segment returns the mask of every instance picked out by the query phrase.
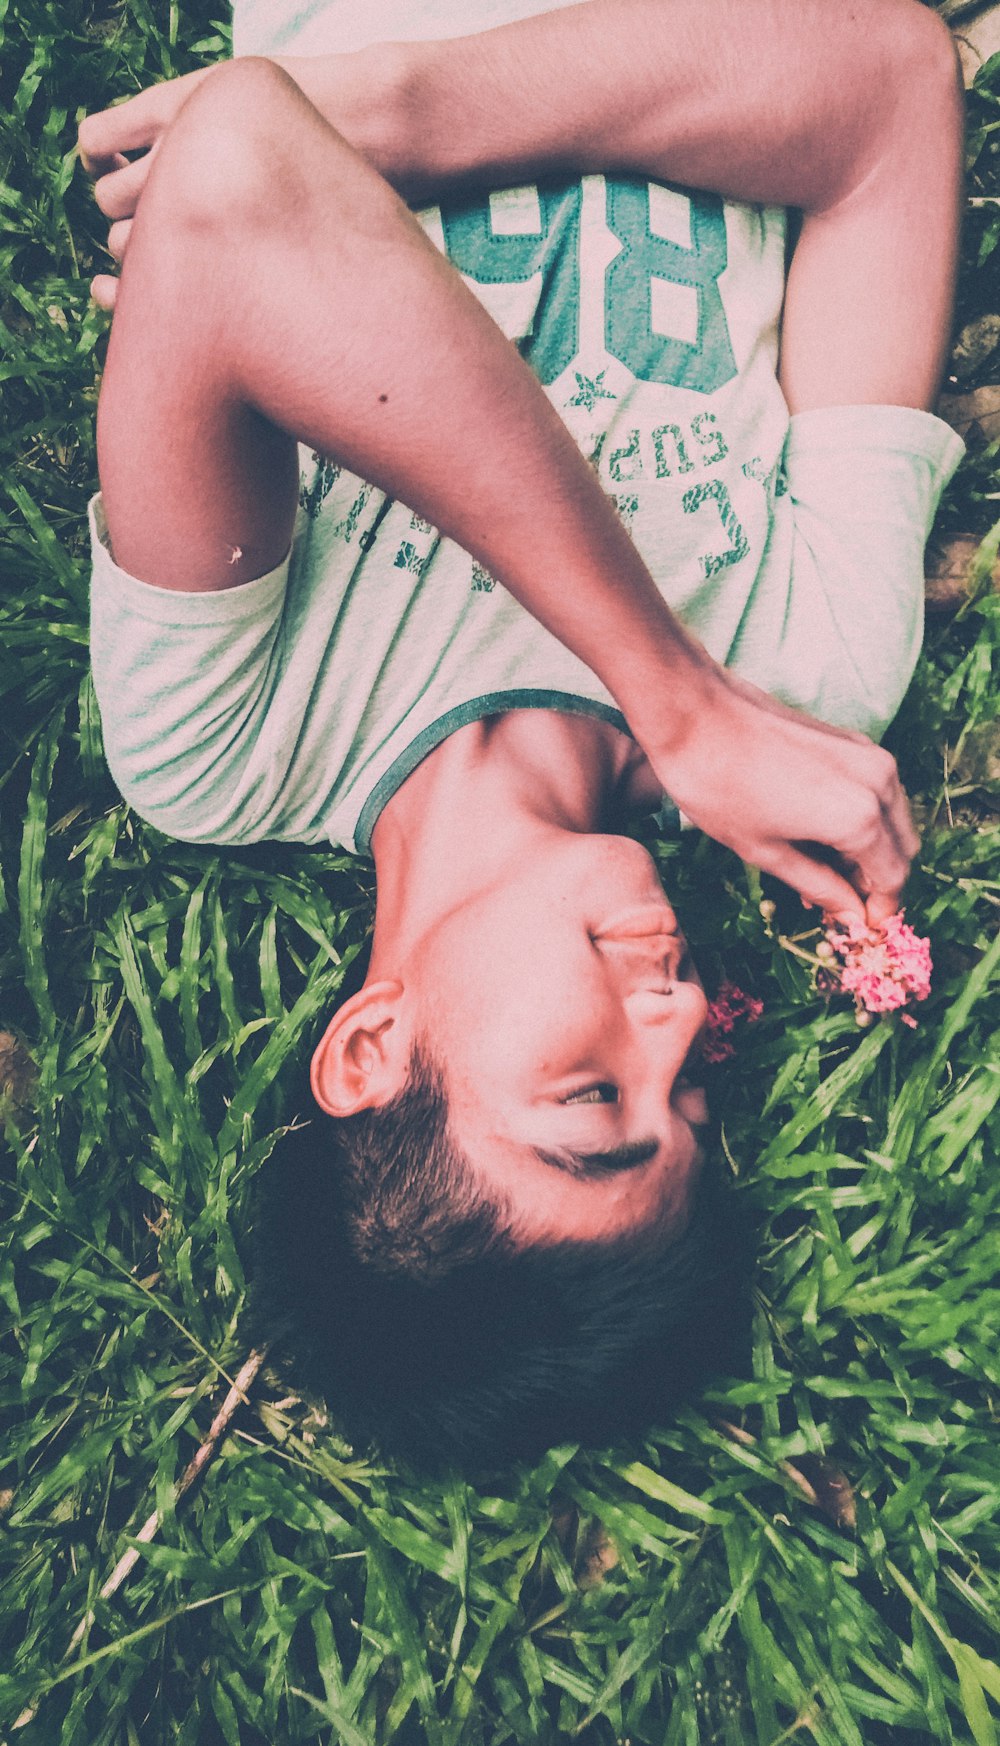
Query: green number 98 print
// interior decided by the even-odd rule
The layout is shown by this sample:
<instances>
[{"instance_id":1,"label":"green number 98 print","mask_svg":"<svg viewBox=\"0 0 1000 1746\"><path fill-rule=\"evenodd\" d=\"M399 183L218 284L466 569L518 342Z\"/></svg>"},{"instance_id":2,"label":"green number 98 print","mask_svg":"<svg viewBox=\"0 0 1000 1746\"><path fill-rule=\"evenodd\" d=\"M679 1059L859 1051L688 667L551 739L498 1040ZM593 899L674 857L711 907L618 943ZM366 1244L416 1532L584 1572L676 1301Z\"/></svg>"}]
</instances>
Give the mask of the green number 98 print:
<instances>
[{"instance_id":1,"label":"green number 98 print","mask_svg":"<svg viewBox=\"0 0 1000 1746\"><path fill-rule=\"evenodd\" d=\"M716 194L692 192L683 196L689 206L690 245L657 234L653 228L649 182L607 179L605 222L620 246L605 273L605 342L607 350L640 381L677 386L711 395L736 375L736 366L719 285L728 257L723 204ZM537 189L537 228L530 231L498 229L496 200L455 200L442 204L440 212L447 256L464 275L482 285L525 285L539 279L538 317L519 347L544 385L551 385L575 359L580 349L580 254L583 187L579 180L564 184L540 184ZM696 334L692 340L660 332L653 315L656 284L691 288L697 300Z\"/></svg>"}]
</instances>

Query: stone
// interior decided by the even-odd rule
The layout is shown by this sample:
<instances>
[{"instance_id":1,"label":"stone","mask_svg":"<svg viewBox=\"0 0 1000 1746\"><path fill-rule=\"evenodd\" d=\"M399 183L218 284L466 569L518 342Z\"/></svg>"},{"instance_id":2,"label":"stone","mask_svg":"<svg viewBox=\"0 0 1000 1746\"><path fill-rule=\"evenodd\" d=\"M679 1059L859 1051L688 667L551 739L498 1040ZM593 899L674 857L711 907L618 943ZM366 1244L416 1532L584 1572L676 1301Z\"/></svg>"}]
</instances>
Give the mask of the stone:
<instances>
[{"instance_id":1,"label":"stone","mask_svg":"<svg viewBox=\"0 0 1000 1746\"><path fill-rule=\"evenodd\" d=\"M929 611L944 612L957 610L970 596L970 570L981 543L977 536L967 533L957 533L936 547L929 547L925 561L925 604ZM1000 593L1000 557L993 565L992 575L994 591Z\"/></svg>"},{"instance_id":2,"label":"stone","mask_svg":"<svg viewBox=\"0 0 1000 1746\"><path fill-rule=\"evenodd\" d=\"M965 23L954 26L953 31L966 85L970 87L979 70L993 54L1000 52L1000 4L995 4Z\"/></svg>"},{"instance_id":3,"label":"stone","mask_svg":"<svg viewBox=\"0 0 1000 1746\"><path fill-rule=\"evenodd\" d=\"M951 361L954 377L960 384L979 372L1000 344L1000 314L985 314L966 323L957 337L952 353Z\"/></svg>"},{"instance_id":4,"label":"stone","mask_svg":"<svg viewBox=\"0 0 1000 1746\"><path fill-rule=\"evenodd\" d=\"M942 395L937 406L938 415L948 423L972 446L983 446L1000 438L1000 384L983 386L969 393Z\"/></svg>"}]
</instances>

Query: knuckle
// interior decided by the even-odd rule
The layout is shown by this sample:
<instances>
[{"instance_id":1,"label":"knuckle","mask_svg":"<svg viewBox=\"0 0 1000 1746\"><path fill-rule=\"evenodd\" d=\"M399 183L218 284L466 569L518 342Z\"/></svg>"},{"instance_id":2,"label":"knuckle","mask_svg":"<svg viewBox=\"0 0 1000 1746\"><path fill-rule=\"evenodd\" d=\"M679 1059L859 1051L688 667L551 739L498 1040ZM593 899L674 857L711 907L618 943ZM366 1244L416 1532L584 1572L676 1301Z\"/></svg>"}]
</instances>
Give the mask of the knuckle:
<instances>
[{"instance_id":1,"label":"knuckle","mask_svg":"<svg viewBox=\"0 0 1000 1746\"><path fill-rule=\"evenodd\" d=\"M869 842L881 835L883 827L883 813L881 804L874 794L869 793L860 801L857 811L857 830L862 840Z\"/></svg>"},{"instance_id":2,"label":"knuckle","mask_svg":"<svg viewBox=\"0 0 1000 1746\"><path fill-rule=\"evenodd\" d=\"M856 774L861 783L879 803L891 802L899 791L898 769L894 757L882 748L868 742L856 767Z\"/></svg>"}]
</instances>

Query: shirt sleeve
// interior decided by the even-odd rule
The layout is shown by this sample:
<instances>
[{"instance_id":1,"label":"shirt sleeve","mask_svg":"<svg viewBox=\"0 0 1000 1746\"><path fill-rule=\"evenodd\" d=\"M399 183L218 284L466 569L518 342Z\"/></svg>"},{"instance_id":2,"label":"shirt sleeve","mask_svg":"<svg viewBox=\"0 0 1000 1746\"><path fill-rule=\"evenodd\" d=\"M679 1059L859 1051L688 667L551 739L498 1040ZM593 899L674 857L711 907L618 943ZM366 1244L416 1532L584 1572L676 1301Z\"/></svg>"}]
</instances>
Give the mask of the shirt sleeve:
<instances>
[{"instance_id":1,"label":"shirt sleeve","mask_svg":"<svg viewBox=\"0 0 1000 1746\"><path fill-rule=\"evenodd\" d=\"M790 574L783 623L772 643L769 674L755 678L774 694L835 725L855 728L879 740L897 711L911 679L922 644L924 608L924 550L940 499L965 452L965 444L939 417L910 407L866 405L813 409L792 416L783 462L791 522Z\"/></svg>"},{"instance_id":2,"label":"shirt sleeve","mask_svg":"<svg viewBox=\"0 0 1000 1746\"><path fill-rule=\"evenodd\" d=\"M101 717L106 759L120 791L140 815L171 836L194 842L246 842L258 836L262 780L258 736L277 677L290 556L266 576L213 593L162 589L133 577L114 562L100 495L89 503L92 558L90 609L91 668Z\"/></svg>"}]
</instances>

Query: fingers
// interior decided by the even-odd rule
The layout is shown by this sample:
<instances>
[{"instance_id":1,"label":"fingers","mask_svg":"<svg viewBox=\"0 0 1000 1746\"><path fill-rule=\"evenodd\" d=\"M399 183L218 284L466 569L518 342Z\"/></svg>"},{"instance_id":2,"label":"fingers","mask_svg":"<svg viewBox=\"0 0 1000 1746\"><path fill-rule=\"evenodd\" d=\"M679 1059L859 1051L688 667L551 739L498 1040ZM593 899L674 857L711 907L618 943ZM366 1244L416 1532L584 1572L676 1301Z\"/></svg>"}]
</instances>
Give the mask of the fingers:
<instances>
[{"instance_id":1,"label":"fingers","mask_svg":"<svg viewBox=\"0 0 1000 1746\"><path fill-rule=\"evenodd\" d=\"M113 220L109 229L107 250L119 264L123 261L132 229L132 220L148 175L150 164L155 153L155 148L133 165L121 153L106 159L83 157L88 172L99 177L95 187L95 198L102 211ZM98 274L91 280L91 298L98 307L110 312L115 308L119 280L110 274Z\"/></svg>"},{"instance_id":2,"label":"fingers","mask_svg":"<svg viewBox=\"0 0 1000 1746\"><path fill-rule=\"evenodd\" d=\"M155 85L120 103L85 117L78 128L79 151L84 160L111 158L118 154L142 149L151 145L164 125L164 93L167 85Z\"/></svg>"},{"instance_id":3,"label":"fingers","mask_svg":"<svg viewBox=\"0 0 1000 1746\"><path fill-rule=\"evenodd\" d=\"M132 164L124 159L120 166L108 174L101 175L94 188L94 197L101 211L111 220L127 219L133 216L146 183L155 153L155 148Z\"/></svg>"},{"instance_id":4,"label":"fingers","mask_svg":"<svg viewBox=\"0 0 1000 1746\"><path fill-rule=\"evenodd\" d=\"M94 277L91 282L91 295L94 302L101 308L110 311L115 307L118 288L118 278L108 274L102 274ZM133 223L129 220L115 223L110 228L108 240L108 251L120 264L124 258Z\"/></svg>"},{"instance_id":5,"label":"fingers","mask_svg":"<svg viewBox=\"0 0 1000 1746\"><path fill-rule=\"evenodd\" d=\"M830 866L785 843L773 864L766 868L798 893L804 904L815 906L842 923L850 919L865 920L865 907L862 899L849 883Z\"/></svg>"},{"instance_id":6,"label":"fingers","mask_svg":"<svg viewBox=\"0 0 1000 1746\"><path fill-rule=\"evenodd\" d=\"M913 857L919 851L920 839L914 827L907 798L900 782L894 759L881 750L882 771L872 799L867 840L861 835L853 857L857 861L860 888L865 893L868 919L871 925L878 925L898 909Z\"/></svg>"},{"instance_id":7,"label":"fingers","mask_svg":"<svg viewBox=\"0 0 1000 1746\"><path fill-rule=\"evenodd\" d=\"M92 300L101 308L107 311L113 311L115 304L118 287L118 280L110 275L96 275L91 282L91 292Z\"/></svg>"},{"instance_id":8,"label":"fingers","mask_svg":"<svg viewBox=\"0 0 1000 1746\"><path fill-rule=\"evenodd\" d=\"M120 264L124 258L125 252L132 229L131 219L118 221L112 224L109 230L107 246L108 251Z\"/></svg>"},{"instance_id":9,"label":"fingers","mask_svg":"<svg viewBox=\"0 0 1000 1746\"><path fill-rule=\"evenodd\" d=\"M839 869L792 842L784 842L769 869L795 888L803 899L842 921L851 917L876 927L899 910L912 859L920 845L894 759L886 751L865 741L860 758L850 752L848 770L841 775L839 826L825 830L816 840L835 850L840 862Z\"/></svg>"},{"instance_id":10,"label":"fingers","mask_svg":"<svg viewBox=\"0 0 1000 1746\"><path fill-rule=\"evenodd\" d=\"M867 742L856 752L851 748L842 749L836 783L831 779L830 800L823 839L850 869L849 878L866 907L869 923L875 926L898 909L912 860L920 845L894 758L882 748Z\"/></svg>"},{"instance_id":11,"label":"fingers","mask_svg":"<svg viewBox=\"0 0 1000 1746\"><path fill-rule=\"evenodd\" d=\"M175 79L164 80L111 107L84 117L78 128L79 152L84 163L113 159L118 155L142 150L155 145L198 84L211 73L212 68L205 67Z\"/></svg>"},{"instance_id":12,"label":"fingers","mask_svg":"<svg viewBox=\"0 0 1000 1746\"><path fill-rule=\"evenodd\" d=\"M81 149L78 155L86 173L94 180L128 166L129 159L119 152L107 157L91 156Z\"/></svg>"},{"instance_id":13,"label":"fingers","mask_svg":"<svg viewBox=\"0 0 1000 1746\"><path fill-rule=\"evenodd\" d=\"M900 893L895 895L874 894L869 897L866 906L866 920L869 927L876 928L880 926L900 909Z\"/></svg>"},{"instance_id":14,"label":"fingers","mask_svg":"<svg viewBox=\"0 0 1000 1746\"><path fill-rule=\"evenodd\" d=\"M889 821L899 843L901 849L909 863L919 851L921 846L921 838L915 827L908 799L905 792L897 778L889 810Z\"/></svg>"},{"instance_id":15,"label":"fingers","mask_svg":"<svg viewBox=\"0 0 1000 1746\"><path fill-rule=\"evenodd\" d=\"M898 909L911 861L920 846L893 756L864 736L833 728L781 705L727 673L728 689L706 727L712 730L692 768L663 773L664 785L687 815L742 856L788 883L806 902L839 919L879 925Z\"/></svg>"}]
</instances>

